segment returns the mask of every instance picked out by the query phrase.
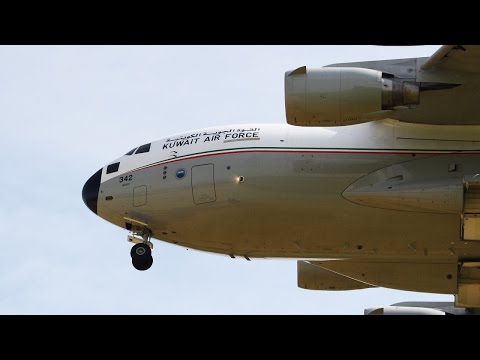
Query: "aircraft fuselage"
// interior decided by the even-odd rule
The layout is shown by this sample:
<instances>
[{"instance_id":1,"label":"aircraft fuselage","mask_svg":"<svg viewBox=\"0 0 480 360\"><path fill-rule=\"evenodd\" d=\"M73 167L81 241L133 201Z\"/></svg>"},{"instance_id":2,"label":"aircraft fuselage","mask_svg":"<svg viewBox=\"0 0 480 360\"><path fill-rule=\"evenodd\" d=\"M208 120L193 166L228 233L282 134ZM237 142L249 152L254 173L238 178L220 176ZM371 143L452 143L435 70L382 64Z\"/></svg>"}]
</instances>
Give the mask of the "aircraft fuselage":
<instances>
[{"instance_id":1,"label":"aircraft fuselage","mask_svg":"<svg viewBox=\"0 0 480 360\"><path fill-rule=\"evenodd\" d=\"M95 200L95 185L86 196L97 215L125 229L127 217L149 225L153 238L190 248L231 255L253 257L328 258L426 259L445 258L467 259L480 257L480 241L463 241L462 230L463 183L480 172L480 140L480 126L439 126L408 124L390 120L384 120L345 127L307 128L284 125L262 124L221 126L184 133L152 142L148 151L124 156L110 163L97 174L98 196ZM418 194L407 191L409 184L422 184ZM439 186L450 190L437 196L435 190Z\"/></svg>"}]
</instances>

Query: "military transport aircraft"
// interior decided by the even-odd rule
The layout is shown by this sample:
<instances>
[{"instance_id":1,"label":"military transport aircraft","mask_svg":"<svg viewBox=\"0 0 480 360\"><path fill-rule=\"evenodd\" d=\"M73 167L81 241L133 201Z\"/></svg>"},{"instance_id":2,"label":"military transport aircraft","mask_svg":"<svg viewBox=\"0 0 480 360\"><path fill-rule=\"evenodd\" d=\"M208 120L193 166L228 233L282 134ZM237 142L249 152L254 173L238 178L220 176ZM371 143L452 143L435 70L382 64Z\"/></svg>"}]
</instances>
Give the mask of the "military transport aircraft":
<instances>
[{"instance_id":1,"label":"military transport aircraft","mask_svg":"<svg viewBox=\"0 0 480 360\"><path fill-rule=\"evenodd\" d=\"M480 46L445 45L430 57L336 64L314 69L303 66L285 73L285 99L287 124L246 124L212 127L170 136L135 148L98 170L84 185L82 196L89 209L102 218L129 231L128 240L135 244L131 251L133 267L141 271L152 266L152 238L190 248L249 259L278 257L298 259L298 287L315 290L348 290L378 287L455 295L455 303L404 303L364 310L369 314L470 314L480 307L480 67Z\"/></svg>"}]
</instances>

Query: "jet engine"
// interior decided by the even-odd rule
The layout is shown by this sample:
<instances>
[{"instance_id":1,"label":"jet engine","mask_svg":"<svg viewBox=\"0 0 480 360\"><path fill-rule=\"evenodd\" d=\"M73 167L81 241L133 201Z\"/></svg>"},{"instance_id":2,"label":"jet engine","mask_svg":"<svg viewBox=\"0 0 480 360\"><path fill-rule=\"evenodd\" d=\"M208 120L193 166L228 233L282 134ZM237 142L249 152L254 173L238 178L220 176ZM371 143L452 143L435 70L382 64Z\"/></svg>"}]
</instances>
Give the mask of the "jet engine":
<instances>
[{"instance_id":1,"label":"jet engine","mask_svg":"<svg viewBox=\"0 0 480 360\"><path fill-rule=\"evenodd\" d=\"M326 67L318 69L308 69L304 67L285 73L285 101L287 121L290 125L305 126L334 126L349 125L387 118L395 110L414 108L419 102L419 96L420 90L418 85L384 72L364 68L332 67Z\"/></svg>"},{"instance_id":2,"label":"jet engine","mask_svg":"<svg viewBox=\"0 0 480 360\"><path fill-rule=\"evenodd\" d=\"M451 315L443 311L438 309L415 307L391 306L384 306L382 307L378 307L368 308L364 310L364 315L447 315Z\"/></svg>"}]
</instances>

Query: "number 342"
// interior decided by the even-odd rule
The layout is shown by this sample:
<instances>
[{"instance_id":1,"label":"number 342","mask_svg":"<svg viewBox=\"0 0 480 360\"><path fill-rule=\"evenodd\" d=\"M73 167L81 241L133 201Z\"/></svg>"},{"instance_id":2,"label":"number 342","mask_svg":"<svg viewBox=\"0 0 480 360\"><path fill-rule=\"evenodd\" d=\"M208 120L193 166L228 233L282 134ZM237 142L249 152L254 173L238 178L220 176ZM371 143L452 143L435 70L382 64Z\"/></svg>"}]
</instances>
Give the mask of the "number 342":
<instances>
[{"instance_id":1,"label":"number 342","mask_svg":"<svg viewBox=\"0 0 480 360\"><path fill-rule=\"evenodd\" d=\"M122 176L119 178L119 182L121 183L124 182L131 181L133 176L131 175L124 175L126 176Z\"/></svg>"}]
</instances>

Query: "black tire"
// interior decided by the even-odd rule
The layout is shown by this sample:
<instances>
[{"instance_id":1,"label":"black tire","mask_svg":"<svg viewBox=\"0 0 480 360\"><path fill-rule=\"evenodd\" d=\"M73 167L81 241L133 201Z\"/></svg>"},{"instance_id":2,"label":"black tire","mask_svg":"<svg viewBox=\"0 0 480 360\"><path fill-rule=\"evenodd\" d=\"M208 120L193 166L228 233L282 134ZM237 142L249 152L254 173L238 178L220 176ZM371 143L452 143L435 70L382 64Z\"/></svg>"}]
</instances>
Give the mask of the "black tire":
<instances>
[{"instance_id":1,"label":"black tire","mask_svg":"<svg viewBox=\"0 0 480 360\"><path fill-rule=\"evenodd\" d=\"M150 257L151 259L151 250L150 248L147 244L141 243L134 245L131 250L131 255L132 261L133 261L138 264L147 264L149 260Z\"/></svg>"},{"instance_id":2,"label":"black tire","mask_svg":"<svg viewBox=\"0 0 480 360\"><path fill-rule=\"evenodd\" d=\"M137 270L142 271L148 270L152 265L153 263L153 257L151 256L149 256L145 262L143 262L139 263L132 259L132 264Z\"/></svg>"}]
</instances>

